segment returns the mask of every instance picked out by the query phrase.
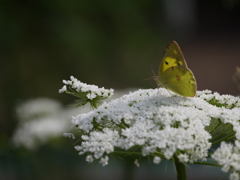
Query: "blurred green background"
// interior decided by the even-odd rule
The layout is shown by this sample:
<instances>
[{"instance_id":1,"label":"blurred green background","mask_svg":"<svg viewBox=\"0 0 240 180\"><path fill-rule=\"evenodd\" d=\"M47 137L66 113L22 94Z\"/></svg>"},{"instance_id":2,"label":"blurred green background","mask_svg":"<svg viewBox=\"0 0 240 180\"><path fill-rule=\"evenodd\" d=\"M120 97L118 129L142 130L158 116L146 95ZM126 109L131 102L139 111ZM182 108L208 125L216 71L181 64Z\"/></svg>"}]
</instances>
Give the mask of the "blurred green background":
<instances>
[{"instance_id":1,"label":"blurred green background","mask_svg":"<svg viewBox=\"0 0 240 180\"><path fill-rule=\"evenodd\" d=\"M236 66L240 66L240 22L240 4L238 0L123 0L78 0L60 0L56 1L42 0L0 0L0 60L1 64L0 89L0 179L102 179L108 177L112 172L111 167L117 169L119 174L123 174L121 170L125 165L114 164L107 168L87 168L84 157L78 156L73 147L73 142L61 137L55 141L42 146L36 151L29 151L23 148L13 149L9 143L18 124L15 109L19 101L23 101L34 98L45 97L56 99L65 104L73 102L73 97L57 93L62 86L62 79L68 80L71 74L85 83L97 85L101 87L118 89L133 88L157 88L154 81L139 81L152 76L149 65L157 72L161 57L165 47L170 41L175 40L179 43L189 67L193 72L196 78L199 90L209 89L224 94L240 94L232 79ZM86 171L96 171L92 177L86 177ZM144 179L144 176L135 176L131 179ZM100 176L102 171L107 171L106 176ZM157 173L160 166L153 166ZM159 179L160 175L158 172L155 179ZM119 180L125 176L119 175ZM133 167L134 171L140 171ZM164 172L161 176L165 177Z\"/></svg>"}]
</instances>

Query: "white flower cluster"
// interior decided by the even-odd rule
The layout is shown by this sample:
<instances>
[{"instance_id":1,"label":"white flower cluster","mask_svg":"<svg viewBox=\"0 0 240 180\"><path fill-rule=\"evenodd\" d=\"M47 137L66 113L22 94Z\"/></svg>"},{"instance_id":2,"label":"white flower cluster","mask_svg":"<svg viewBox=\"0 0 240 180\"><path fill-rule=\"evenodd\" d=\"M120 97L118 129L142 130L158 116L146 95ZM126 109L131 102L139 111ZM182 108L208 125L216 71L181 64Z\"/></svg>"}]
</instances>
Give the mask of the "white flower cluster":
<instances>
[{"instance_id":1,"label":"white flower cluster","mask_svg":"<svg viewBox=\"0 0 240 180\"><path fill-rule=\"evenodd\" d=\"M81 112L88 112L85 110L73 109L67 108L63 108L61 103L55 100L46 98L38 98L36 99L28 100L18 105L16 110L16 114L19 121L18 125L13 135L11 142L14 147L24 147L30 150L36 149L50 140L57 138L62 137L63 132L69 131L71 124L68 120L74 114L78 114ZM64 134L68 137L74 138L74 134Z\"/></svg>"},{"instance_id":2,"label":"white flower cluster","mask_svg":"<svg viewBox=\"0 0 240 180\"><path fill-rule=\"evenodd\" d=\"M170 159L174 156L178 157L179 161L185 163L192 163L196 161L205 161L208 155L208 152L211 147L210 141L211 137L210 133L205 128L210 125L211 119L218 119L224 123L230 123L237 128L233 128L236 133L240 135L240 128L239 124L240 116L240 109L238 106L234 108L226 108L223 106L219 107L207 102L213 98L220 100L221 96L217 94L212 95L209 91L202 91L197 92L197 97L190 98L178 96L173 96L165 89L161 88L157 89L139 90L104 104L88 113L78 115L72 118L72 126L77 127L86 135L81 135L81 143L75 147L79 152L80 155L87 154L86 161L91 162L98 159L102 165L107 165L108 157L107 155L113 152L115 147L124 151L134 147L140 147L142 156L150 156L154 157L153 162L159 164L162 158ZM232 96L227 96L228 100L224 103L231 102L236 105L240 100L236 99Z\"/></svg>"},{"instance_id":3,"label":"white flower cluster","mask_svg":"<svg viewBox=\"0 0 240 180\"><path fill-rule=\"evenodd\" d=\"M16 114L19 121L22 122L30 120L34 118L38 118L44 116L49 116L56 113L57 112L62 108L62 104L59 102L55 100L46 98L37 98L35 99L31 99L24 102L19 103L19 104L16 109Z\"/></svg>"},{"instance_id":4,"label":"white flower cluster","mask_svg":"<svg viewBox=\"0 0 240 180\"><path fill-rule=\"evenodd\" d=\"M219 94L215 92L216 93L211 94L211 91L207 90L206 90L198 93L198 96L203 99L209 102L210 103L215 103L217 107L218 106L220 107L216 108L221 112L219 116L214 116L215 118L220 120L222 123L226 124L228 123L232 125L233 127L233 129L236 133L236 139L240 140L240 98L229 95L219 95Z\"/></svg>"},{"instance_id":5,"label":"white flower cluster","mask_svg":"<svg viewBox=\"0 0 240 180\"><path fill-rule=\"evenodd\" d=\"M235 144L235 145L229 143L223 142L221 144L219 148L212 154L212 158L216 160L221 166L222 164L222 171L224 172L228 172L231 168L230 180L239 180L240 178L240 141L236 139Z\"/></svg>"},{"instance_id":6,"label":"white flower cluster","mask_svg":"<svg viewBox=\"0 0 240 180\"><path fill-rule=\"evenodd\" d=\"M72 76L69 78L72 80L63 80L64 85L65 84L59 91L59 93L62 93L67 91L67 87L68 85L73 89L78 92L82 92L87 93L86 96L87 99L91 100L97 97L97 96L101 96L103 99L106 98L107 98L113 95L114 90L112 89L109 90L104 88L105 87L99 88L98 86L94 85L89 85L78 80Z\"/></svg>"},{"instance_id":7,"label":"white flower cluster","mask_svg":"<svg viewBox=\"0 0 240 180\"><path fill-rule=\"evenodd\" d=\"M208 90L204 90L206 91L199 91L197 96L203 99L204 99L209 102L217 103L219 107L220 106L224 106L226 108L240 107L240 104L239 97L235 97L230 95L218 95L220 94L216 92L212 93L212 91Z\"/></svg>"}]
</instances>

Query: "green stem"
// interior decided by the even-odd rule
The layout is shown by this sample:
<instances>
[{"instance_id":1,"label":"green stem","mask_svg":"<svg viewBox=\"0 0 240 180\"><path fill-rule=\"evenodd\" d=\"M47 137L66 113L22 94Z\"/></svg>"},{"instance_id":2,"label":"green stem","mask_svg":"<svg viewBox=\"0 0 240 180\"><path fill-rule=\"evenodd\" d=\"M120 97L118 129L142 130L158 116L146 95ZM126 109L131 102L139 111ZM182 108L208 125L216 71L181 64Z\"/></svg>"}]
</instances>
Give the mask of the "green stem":
<instances>
[{"instance_id":1,"label":"green stem","mask_svg":"<svg viewBox=\"0 0 240 180\"><path fill-rule=\"evenodd\" d=\"M127 155L136 155L140 156L143 154L140 152L132 152L118 151L114 151L114 154L118 154Z\"/></svg>"},{"instance_id":2,"label":"green stem","mask_svg":"<svg viewBox=\"0 0 240 180\"><path fill-rule=\"evenodd\" d=\"M177 175L177 180L186 180L187 179L186 174L186 168L184 164L180 162L179 162L178 158L175 158L174 161L176 169Z\"/></svg>"},{"instance_id":3,"label":"green stem","mask_svg":"<svg viewBox=\"0 0 240 180\"><path fill-rule=\"evenodd\" d=\"M206 165L213 166L221 167L221 165L215 163L205 162L194 162L194 164Z\"/></svg>"}]
</instances>

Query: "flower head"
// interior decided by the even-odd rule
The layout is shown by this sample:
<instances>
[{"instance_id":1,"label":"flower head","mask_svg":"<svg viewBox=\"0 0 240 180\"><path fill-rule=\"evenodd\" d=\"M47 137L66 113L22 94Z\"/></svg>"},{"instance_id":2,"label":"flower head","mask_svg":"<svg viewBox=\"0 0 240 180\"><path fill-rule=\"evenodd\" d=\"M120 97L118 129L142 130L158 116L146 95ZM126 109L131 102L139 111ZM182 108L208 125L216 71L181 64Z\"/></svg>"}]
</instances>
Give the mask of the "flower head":
<instances>
[{"instance_id":1,"label":"flower head","mask_svg":"<svg viewBox=\"0 0 240 180\"><path fill-rule=\"evenodd\" d=\"M197 96L192 98L177 96L173 96L165 89L157 89L139 90L113 100L108 103L104 102L102 105L88 113L75 116L72 119L73 126L77 128L82 135L80 138L80 143L75 147L80 155L87 154L87 161L98 160L104 165L108 165L108 157L114 153L125 152L129 154L133 151L141 156L147 156L154 157L152 161L156 164L160 163L161 159L172 159L177 158L180 163L193 163L197 161L206 161L212 146L219 142L216 134L221 128L225 130L220 135L228 139L236 138L238 141L234 145L240 149L240 103L240 99L229 95L220 95L207 90L197 92ZM235 178L237 173L240 169L237 161L240 157L236 155L233 156L233 152L240 152L230 145L223 144L220 149L212 155L223 166L223 170L227 171L232 168L234 173L230 176ZM230 157L231 159L232 164L228 163ZM226 158L219 159L224 155Z\"/></svg>"},{"instance_id":2,"label":"flower head","mask_svg":"<svg viewBox=\"0 0 240 180\"><path fill-rule=\"evenodd\" d=\"M65 81L67 80L63 80L64 85L65 84L60 90L59 88L59 93L63 93L63 92L74 95L75 97L79 98L76 102L74 106L77 107L82 106L88 103L89 102L91 106L91 107L96 108L103 103L101 101L110 97L113 95L113 89L107 90L109 89L102 88L98 88L98 86L93 85L89 85L78 80L72 76L69 78L72 80Z\"/></svg>"}]
</instances>

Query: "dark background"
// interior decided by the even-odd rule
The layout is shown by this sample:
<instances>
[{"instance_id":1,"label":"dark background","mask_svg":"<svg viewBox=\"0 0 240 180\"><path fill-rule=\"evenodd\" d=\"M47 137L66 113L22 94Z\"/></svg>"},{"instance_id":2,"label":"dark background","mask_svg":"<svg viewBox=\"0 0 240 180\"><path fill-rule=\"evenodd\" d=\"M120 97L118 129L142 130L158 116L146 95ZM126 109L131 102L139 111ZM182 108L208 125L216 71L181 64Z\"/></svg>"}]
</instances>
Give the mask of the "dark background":
<instances>
[{"instance_id":1,"label":"dark background","mask_svg":"<svg viewBox=\"0 0 240 180\"><path fill-rule=\"evenodd\" d=\"M17 101L40 97L46 97L56 99L65 104L71 103L73 98L63 94L58 94L58 90L62 87L62 79L69 79L71 74L85 83L97 85L101 87L118 89L133 88L157 88L154 81L139 81L152 76L149 66L153 66L154 71L157 72L164 48L170 41L175 40L179 43L189 67L193 72L197 81L198 90L208 89L223 94L237 95L239 92L232 79L236 66L240 66L240 4L238 0L123 0L79 0L55 0L51 1L47 0L1 0L0 5L0 60L1 64L0 85L0 138L1 142L0 157L0 179L56 179L65 179L64 171L67 177L81 179L85 178L81 170L86 166L84 158L77 155L71 142L65 139L53 145L44 146L37 152L28 152L24 149L16 150L11 149L8 142L17 126L17 121L15 117L15 107ZM98 174L95 179L101 179ZM115 168L122 168L118 164ZM103 171L100 166L98 171ZM157 170L160 166L154 166Z\"/></svg>"}]
</instances>

